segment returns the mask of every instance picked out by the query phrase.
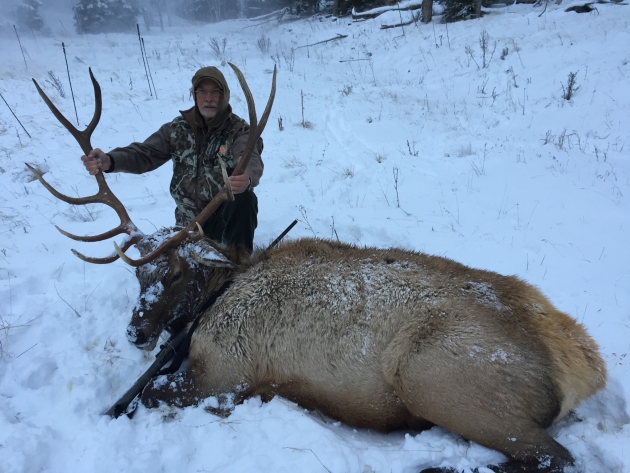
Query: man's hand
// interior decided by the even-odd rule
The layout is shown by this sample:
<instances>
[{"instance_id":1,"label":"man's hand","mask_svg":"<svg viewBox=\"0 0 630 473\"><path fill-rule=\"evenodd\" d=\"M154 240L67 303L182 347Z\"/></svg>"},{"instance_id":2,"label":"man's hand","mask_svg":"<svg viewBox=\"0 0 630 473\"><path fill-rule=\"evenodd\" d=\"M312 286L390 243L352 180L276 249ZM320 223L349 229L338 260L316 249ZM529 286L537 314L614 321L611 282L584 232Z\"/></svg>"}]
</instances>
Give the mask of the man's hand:
<instances>
[{"instance_id":1,"label":"man's hand","mask_svg":"<svg viewBox=\"0 0 630 473\"><path fill-rule=\"evenodd\" d=\"M108 155L98 148L97 148L90 151L87 156L82 156L81 159L90 175L94 175L101 171L107 171L111 165L111 161Z\"/></svg>"},{"instance_id":2,"label":"man's hand","mask_svg":"<svg viewBox=\"0 0 630 473\"><path fill-rule=\"evenodd\" d=\"M249 176L246 172L241 175L237 176L231 176L228 178L232 188L233 194L239 194L244 192L248 188L251 181Z\"/></svg>"}]
</instances>

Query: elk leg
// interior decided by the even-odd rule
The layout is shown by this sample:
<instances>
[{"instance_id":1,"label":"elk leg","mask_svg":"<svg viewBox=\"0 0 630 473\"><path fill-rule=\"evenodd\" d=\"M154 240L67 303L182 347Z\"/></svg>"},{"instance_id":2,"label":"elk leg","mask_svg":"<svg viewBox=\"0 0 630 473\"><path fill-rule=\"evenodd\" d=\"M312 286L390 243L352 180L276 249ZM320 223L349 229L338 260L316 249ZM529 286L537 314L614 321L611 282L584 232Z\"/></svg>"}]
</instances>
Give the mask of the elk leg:
<instances>
[{"instance_id":1,"label":"elk leg","mask_svg":"<svg viewBox=\"0 0 630 473\"><path fill-rule=\"evenodd\" d=\"M142 403L148 408L158 408L161 402L177 407L197 406L204 400L211 396L216 396L219 406L205 406L205 411L221 417L228 417L236 405L241 404L244 399L251 396L249 388L246 383L241 383L236 390L218 393L210 389L204 389L203 384L195 375L195 371L189 367L186 371L157 377L153 379L144 389L141 396Z\"/></svg>"},{"instance_id":2,"label":"elk leg","mask_svg":"<svg viewBox=\"0 0 630 473\"><path fill-rule=\"evenodd\" d=\"M545 393L545 386L532 387L519 389L519 383L509 385L506 379L499 379L491 366L485 370L466 364L465 357L449 357L441 349L439 355L430 349L428 353L421 350L402 357L392 381L398 395L412 414L426 419L479 444L498 451L510 457L511 461L500 465L492 465L487 467L498 473L521 473L533 471L540 473L559 473L564 471L564 467L575 465L571 454L551 437L537 419L549 417L555 410L548 398L554 398L553 393ZM436 365L436 358L441 362ZM544 415L545 410L551 411Z\"/></svg>"},{"instance_id":3,"label":"elk leg","mask_svg":"<svg viewBox=\"0 0 630 473\"><path fill-rule=\"evenodd\" d=\"M195 382L194 375L190 369L183 372L172 374L159 376L152 379L142 392L141 399L143 404L148 408L157 408L161 402L178 407L185 407L198 404L211 395L199 388L200 384Z\"/></svg>"}]
</instances>

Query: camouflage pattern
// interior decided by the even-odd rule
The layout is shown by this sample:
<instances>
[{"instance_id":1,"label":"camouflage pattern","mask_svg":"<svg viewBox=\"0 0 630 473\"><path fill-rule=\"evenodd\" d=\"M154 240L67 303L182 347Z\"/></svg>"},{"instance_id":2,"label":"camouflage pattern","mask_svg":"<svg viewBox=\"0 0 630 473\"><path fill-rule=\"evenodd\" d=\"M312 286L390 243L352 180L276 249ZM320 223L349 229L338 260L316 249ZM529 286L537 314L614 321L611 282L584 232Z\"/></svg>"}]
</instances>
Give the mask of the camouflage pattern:
<instances>
[{"instance_id":1,"label":"camouflage pattern","mask_svg":"<svg viewBox=\"0 0 630 473\"><path fill-rule=\"evenodd\" d=\"M229 173L234 169L236 164L232 151L232 144L237 137L249 131L249 127L238 115L232 114L230 118L221 129L205 135L200 134L198 144L195 138L195 132L186 120L181 116L174 119L171 125L170 145L173 164L173 175L170 186L170 192L176 203L177 207L175 213L176 225L185 226L196 217L224 185L219 159L222 160Z\"/></svg>"},{"instance_id":2,"label":"camouflage pattern","mask_svg":"<svg viewBox=\"0 0 630 473\"><path fill-rule=\"evenodd\" d=\"M142 143L135 142L125 147L116 148L108 152L112 164L108 172L126 172L140 174L154 170L169 161L173 161L173 174L170 190L176 204L175 218L177 226L186 226L198 215L224 185L219 158L224 163L229 175L244 152L249 135L250 126L233 112L229 104L230 90L223 74L215 67L204 67L197 71L192 80L193 91L203 79L211 79L221 87L222 95L215 116L207 122L196 105L187 110L180 111L181 115L164 125ZM251 188L247 195L249 204L244 205L255 214L243 219L251 223L251 239L256 225L256 198L250 190L259 183L264 167L261 157L263 142L260 137L252 151L246 172L250 178ZM231 230L226 230L217 223L215 238L224 240L224 231L231 235ZM238 214L244 216L250 214L241 209ZM212 226L210 221L205 226Z\"/></svg>"}]
</instances>

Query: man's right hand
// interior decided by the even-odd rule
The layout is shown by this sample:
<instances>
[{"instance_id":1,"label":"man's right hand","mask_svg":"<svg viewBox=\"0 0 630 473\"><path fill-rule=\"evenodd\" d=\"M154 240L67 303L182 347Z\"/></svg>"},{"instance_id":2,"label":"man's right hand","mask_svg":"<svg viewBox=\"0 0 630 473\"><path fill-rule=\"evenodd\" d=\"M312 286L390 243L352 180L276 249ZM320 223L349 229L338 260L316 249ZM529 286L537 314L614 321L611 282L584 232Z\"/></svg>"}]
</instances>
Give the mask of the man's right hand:
<instances>
[{"instance_id":1,"label":"man's right hand","mask_svg":"<svg viewBox=\"0 0 630 473\"><path fill-rule=\"evenodd\" d=\"M82 156L81 159L90 175L94 175L101 171L107 171L111 166L111 161L109 156L100 149L97 148L90 151L87 156Z\"/></svg>"}]
</instances>

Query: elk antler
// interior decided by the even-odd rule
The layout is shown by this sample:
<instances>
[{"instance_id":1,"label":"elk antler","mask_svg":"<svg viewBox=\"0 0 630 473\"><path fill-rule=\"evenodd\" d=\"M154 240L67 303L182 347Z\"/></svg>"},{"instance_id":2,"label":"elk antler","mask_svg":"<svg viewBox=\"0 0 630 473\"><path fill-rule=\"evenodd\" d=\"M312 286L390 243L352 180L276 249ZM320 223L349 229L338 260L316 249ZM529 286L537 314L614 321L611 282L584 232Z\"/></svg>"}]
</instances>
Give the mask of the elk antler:
<instances>
[{"instance_id":1,"label":"elk antler","mask_svg":"<svg viewBox=\"0 0 630 473\"><path fill-rule=\"evenodd\" d=\"M231 188L228 195L229 184L226 180L226 187L222 188L198 215L184 228L152 252L137 260L133 260L124 254L123 250L114 243L118 255L128 264L136 267L148 263L162 254L168 249L190 237L199 238L201 228L223 203L233 199L231 195ZM271 91L266 107L259 123L257 119L253 97L242 72L233 64L229 63L230 67L234 70L245 95L248 106L250 123L249 136L243 153L232 175L235 176L243 174L249 162L255 146L265 127L274 101L276 88L276 67L274 66Z\"/></svg>"},{"instance_id":2,"label":"elk antler","mask_svg":"<svg viewBox=\"0 0 630 473\"><path fill-rule=\"evenodd\" d=\"M99 235L91 236L76 236L56 227L62 234L76 241L90 242L101 241L123 233L129 234L130 238L126 239L121 251L125 251L140 240L144 236L132 221L123 205L116 196L112 193L105 180L103 173L99 171L95 176L99 189L95 195L87 197L75 198L62 194L52 187L43 177L42 172L26 163L26 165L40 182L57 198L72 205L82 205L90 203L102 203L114 209L122 222L117 227ZM54 115L76 139L85 155L93 149L91 145L91 136L100 119L102 108L102 96L100 86L94 77L90 67L89 72L94 89L95 101L95 110L93 118L85 130L80 131L71 124L60 112L50 100L33 78L33 81L37 90ZM118 259L118 255L102 258L88 257L72 249L74 255L87 262L101 264L110 263Z\"/></svg>"}]
</instances>

